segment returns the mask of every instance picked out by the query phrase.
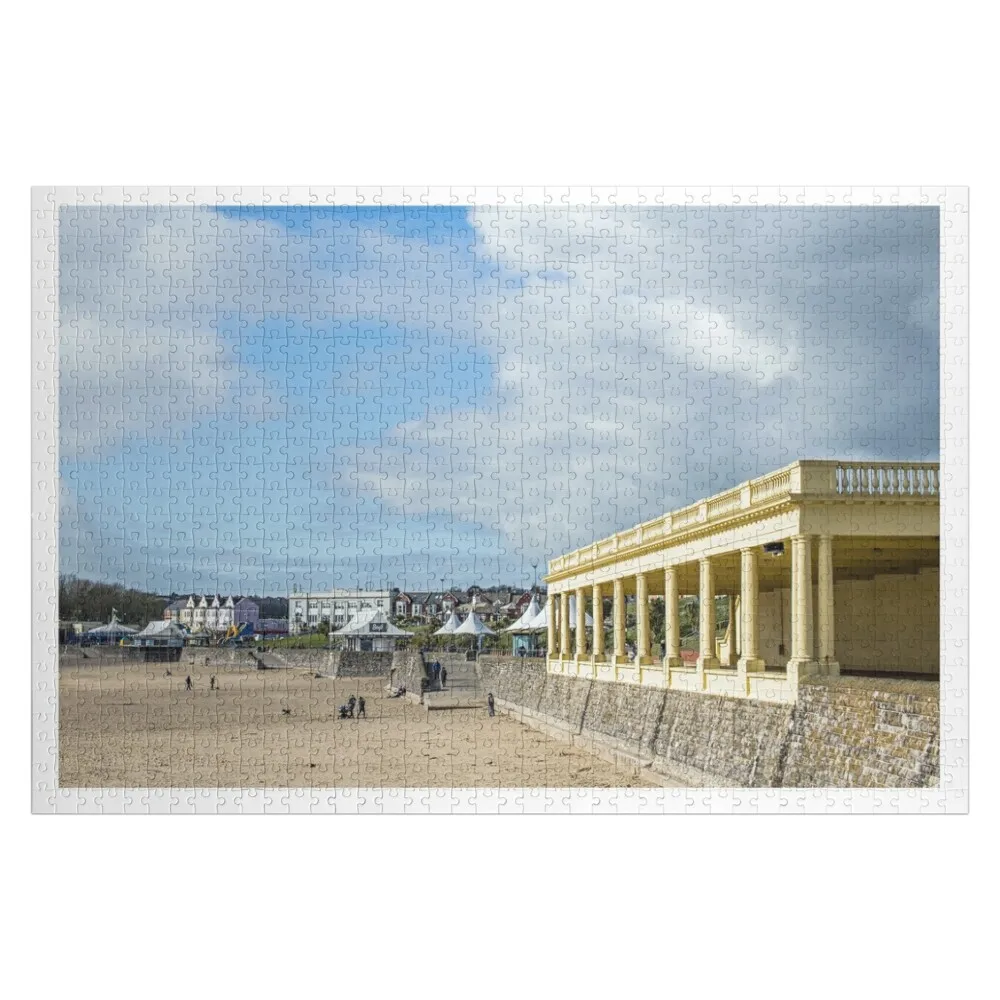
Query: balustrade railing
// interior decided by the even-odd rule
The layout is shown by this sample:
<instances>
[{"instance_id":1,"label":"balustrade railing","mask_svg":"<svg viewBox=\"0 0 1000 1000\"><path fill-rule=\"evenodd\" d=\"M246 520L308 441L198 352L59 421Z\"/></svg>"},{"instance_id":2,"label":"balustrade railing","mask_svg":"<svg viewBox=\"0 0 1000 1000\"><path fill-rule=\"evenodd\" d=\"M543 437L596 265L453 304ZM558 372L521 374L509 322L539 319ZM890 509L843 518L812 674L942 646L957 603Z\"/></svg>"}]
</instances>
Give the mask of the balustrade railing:
<instances>
[{"instance_id":1,"label":"balustrade railing","mask_svg":"<svg viewBox=\"0 0 1000 1000\"><path fill-rule=\"evenodd\" d=\"M936 496L940 492L939 467L930 463L853 464L838 464L835 469L835 489L838 494L849 496Z\"/></svg>"},{"instance_id":2,"label":"balustrade railing","mask_svg":"<svg viewBox=\"0 0 1000 1000\"><path fill-rule=\"evenodd\" d=\"M707 514L710 519L741 508L741 489L737 488L707 501Z\"/></svg>"},{"instance_id":3,"label":"balustrade railing","mask_svg":"<svg viewBox=\"0 0 1000 1000\"><path fill-rule=\"evenodd\" d=\"M769 499L774 496L788 491L791 481L791 471L786 469L765 477L763 479L751 482L750 490L751 506Z\"/></svg>"},{"instance_id":4,"label":"balustrade railing","mask_svg":"<svg viewBox=\"0 0 1000 1000\"><path fill-rule=\"evenodd\" d=\"M662 539L697 524L709 523L738 511L763 505L792 492L829 496L831 492L845 499L883 497L940 497L940 472L938 463L895 462L887 463L803 461L674 512L553 560L549 563L551 572L558 572Z\"/></svg>"}]
</instances>

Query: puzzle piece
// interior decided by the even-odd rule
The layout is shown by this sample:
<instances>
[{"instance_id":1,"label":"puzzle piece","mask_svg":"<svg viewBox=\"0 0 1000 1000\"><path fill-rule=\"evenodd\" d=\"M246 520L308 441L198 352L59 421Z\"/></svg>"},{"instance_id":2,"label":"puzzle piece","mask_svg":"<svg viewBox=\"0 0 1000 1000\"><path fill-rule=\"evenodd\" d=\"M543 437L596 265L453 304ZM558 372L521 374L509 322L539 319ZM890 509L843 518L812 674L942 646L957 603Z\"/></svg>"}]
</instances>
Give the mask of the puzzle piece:
<instances>
[{"instance_id":1,"label":"puzzle piece","mask_svg":"<svg viewBox=\"0 0 1000 1000\"><path fill-rule=\"evenodd\" d=\"M37 391L52 397L58 421L40 425L35 556L60 578L40 581L35 699L37 810L135 811L814 812L966 809L967 657L964 418L966 193L961 190L588 191L180 190L37 189L34 224Z\"/></svg>"}]
</instances>

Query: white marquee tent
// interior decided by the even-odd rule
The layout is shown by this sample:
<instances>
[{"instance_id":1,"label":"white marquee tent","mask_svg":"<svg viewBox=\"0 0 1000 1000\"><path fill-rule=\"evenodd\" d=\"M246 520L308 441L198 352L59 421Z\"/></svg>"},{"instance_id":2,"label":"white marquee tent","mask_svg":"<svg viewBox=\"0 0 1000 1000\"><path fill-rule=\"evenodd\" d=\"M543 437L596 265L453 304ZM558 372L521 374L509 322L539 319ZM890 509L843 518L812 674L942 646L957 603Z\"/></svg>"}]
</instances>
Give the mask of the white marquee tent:
<instances>
[{"instance_id":1,"label":"white marquee tent","mask_svg":"<svg viewBox=\"0 0 1000 1000\"><path fill-rule=\"evenodd\" d=\"M550 610L554 602L550 598L536 618L520 626L520 631L538 631L547 630ZM575 594L569 596L569 620L571 628L575 628L577 619ZM594 623L592 615L585 612L585 627L592 628Z\"/></svg>"},{"instance_id":2,"label":"white marquee tent","mask_svg":"<svg viewBox=\"0 0 1000 1000\"><path fill-rule=\"evenodd\" d=\"M453 610L444 624L432 634L437 635L453 634L460 626L461 620Z\"/></svg>"},{"instance_id":3,"label":"white marquee tent","mask_svg":"<svg viewBox=\"0 0 1000 1000\"><path fill-rule=\"evenodd\" d=\"M110 623L89 630L85 633L92 641L112 643L135 634L137 630L120 623L115 612L113 610Z\"/></svg>"},{"instance_id":4,"label":"white marquee tent","mask_svg":"<svg viewBox=\"0 0 1000 1000\"><path fill-rule=\"evenodd\" d=\"M471 610L464 622L454 630L454 634L469 634L477 636L492 635L497 634L485 624L474 611Z\"/></svg>"},{"instance_id":5,"label":"white marquee tent","mask_svg":"<svg viewBox=\"0 0 1000 1000\"><path fill-rule=\"evenodd\" d=\"M400 629L390 621L384 609L378 608L367 609L356 614L343 628L330 633L331 637L340 637L345 641L347 649L354 650L380 652L390 652L394 650L397 638L409 638L413 633Z\"/></svg>"},{"instance_id":6,"label":"white marquee tent","mask_svg":"<svg viewBox=\"0 0 1000 1000\"><path fill-rule=\"evenodd\" d=\"M504 630L509 633L521 633L533 631L532 621L539 615L541 610L538 602L537 595L532 594L530 602L518 620Z\"/></svg>"}]
</instances>

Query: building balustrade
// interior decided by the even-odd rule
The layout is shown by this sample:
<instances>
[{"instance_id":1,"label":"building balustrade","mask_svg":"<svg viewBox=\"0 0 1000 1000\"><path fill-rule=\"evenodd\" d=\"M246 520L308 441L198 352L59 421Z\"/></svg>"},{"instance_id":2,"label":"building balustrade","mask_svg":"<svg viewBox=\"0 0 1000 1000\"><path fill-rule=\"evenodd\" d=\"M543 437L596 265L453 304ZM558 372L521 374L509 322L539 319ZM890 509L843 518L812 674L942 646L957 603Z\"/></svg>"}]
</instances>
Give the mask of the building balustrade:
<instances>
[{"instance_id":1,"label":"building balustrade","mask_svg":"<svg viewBox=\"0 0 1000 1000\"><path fill-rule=\"evenodd\" d=\"M939 466L935 463L899 462L875 464L807 460L801 461L727 491L559 557L550 562L550 573L593 564L609 558L619 559L630 550L658 543L691 529L701 530L719 521L739 517L760 507L811 497L834 496L840 500L875 501L882 499L892 501L904 497L938 502L940 491Z\"/></svg>"}]
</instances>

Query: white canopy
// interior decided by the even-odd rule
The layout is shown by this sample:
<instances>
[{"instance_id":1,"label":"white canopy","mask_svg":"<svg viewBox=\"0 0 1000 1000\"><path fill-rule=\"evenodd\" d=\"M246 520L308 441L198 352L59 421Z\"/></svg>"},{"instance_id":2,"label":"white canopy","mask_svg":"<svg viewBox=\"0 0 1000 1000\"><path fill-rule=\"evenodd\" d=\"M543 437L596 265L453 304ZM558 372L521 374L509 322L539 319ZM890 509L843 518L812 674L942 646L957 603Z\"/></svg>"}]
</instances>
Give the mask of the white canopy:
<instances>
[{"instance_id":1,"label":"white canopy","mask_svg":"<svg viewBox=\"0 0 1000 1000\"><path fill-rule=\"evenodd\" d=\"M171 621L161 620L155 620L149 622L142 631L137 633L137 637L176 638L184 638L187 634L182 628Z\"/></svg>"},{"instance_id":2,"label":"white canopy","mask_svg":"<svg viewBox=\"0 0 1000 1000\"><path fill-rule=\"evenodd\" d=\"M88 630L87 635L101 636L134 634L137 630L124 625L119 622L116 615L113 612L109 624L104 625Z\"/></svg>"},{"instance_id":3,"label":"white canopy","mask_svg":"<svg viewBox=\"0 0 1000 1000\"><path fill-rule=\"evenodd\" d=\"M463 623L454 630L454 634L491 635L497 634L494 631L484 624L476 613L471 611Z\"/></svg>"},{"instance_id":4,"label":"white canopy","mask_svg":"<svg viewBox=\"0 0 1000 1000\"><path fill-rule=\"evenodd\" d=\"M504 630L507 632L523 632L533 630L532 621L541 613L536 594L532 594L529 604L518 620Z\"/></svg>"},{"instance_id":5,"label":"white canopy","mask_svg":"<svg viewBox=\"0 0 1000 1000\"><path fill-rule=\"evenodd\" d=\"M548 626L549 613L558 597L548 599L538 616L530 622L520 626L520 632L546 630ZM569 619L571 628L576 628L576 599L574 594L569 596ZM585 627L592 628L594 623L592 615L585 612Z\"/></svg>"},{"instance_id":6,"label":"white canopy","mask_svg":"<svg viewBox=\"0 0 1000 1000\"><path fill-rule=\"evenodd\" d=\"M414 633L401 630L392 623L382 608L370 608L362 611L355 615L343 628L330 633L331 635L346 636L368 636L372 635L396 637L409 636Z\"/></svg>"},{"instance_id":7,"label":"white canopy","mask_svg":"<svg viewBox=\"0 0 1000 1000\"><path fill-rule=\"evenodd\" d=\"M460 627L461 619L453 610L442 627L433 633L435 635L452 634Z\"/></svg>"}]
</instances>

